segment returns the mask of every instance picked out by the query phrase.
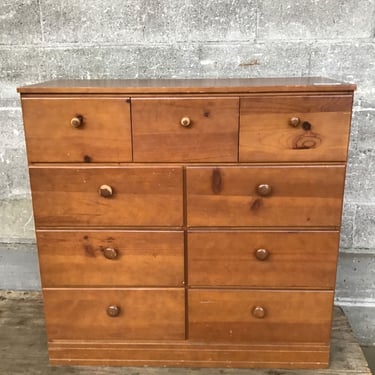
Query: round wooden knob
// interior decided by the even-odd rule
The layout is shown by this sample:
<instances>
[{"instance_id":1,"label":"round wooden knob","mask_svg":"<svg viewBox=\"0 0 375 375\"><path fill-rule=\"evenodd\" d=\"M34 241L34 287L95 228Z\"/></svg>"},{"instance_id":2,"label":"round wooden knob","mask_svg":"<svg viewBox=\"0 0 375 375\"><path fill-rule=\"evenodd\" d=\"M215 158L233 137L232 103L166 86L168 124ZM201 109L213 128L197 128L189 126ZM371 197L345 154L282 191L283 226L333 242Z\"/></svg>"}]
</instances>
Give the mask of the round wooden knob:
<instances>
[{"instance_id":1,"label":"round wooden knob","mask_svg":"<svg viewBox=\"0 0 375 375\"><path fill-rule=\"evenodd\" d=\"M107 185L101 185L99 189L99 195L105 198L111 197L113 194L113 190L111 186Z\"/></svg>"},{"instance_id":2,"label":"round wooden knob","mask_svg":"<svg viewBox=\"0 0 375 375\"><path fill-rule=\"evenodd\" d=\"M77 116L72 118L70 123L72 127L77 128L81 127L83 123L83 117L81 115L77 115Z\"/></svg>"},{"instance_id":3,"label":"round wooden knob","mask_svg":"<svg viewBox=\"0 0 375 375\"><path fill-rule=\"evenodd\" d=\"M263 307L259 306L255 306L252 311L252 315L256 318L260 319L264 318L266 314L266 310Z\"/></svg>"},{"instance_id":4,"label":"round wooden knob","mask_svg":"<svg viewBox=\"0 0 375 375\"><path fill-rule=\"evenodd\" d=\"M268 196L272 193L272 189L270 185L268 184L261 184L257 186L256 190L257 194L258 194L262 196Z\"/></svg>"},{"instance_id":5,"label":"round wooden knob","mask_svg":"<svg viewBox=\"0 0 375 375\"><path fill-rule=\"evenodd\" d=\"M289 120L289 125L293 127L297 127L301 122L300 118L298 117L291 117Z\"/></svg>"},{"instance_id":6,"label":"round wooden knob","mask_svg":"<svg viewBox=\"0 0 375 375\"><path fill-rule=\"evenodd\" d=\"M269 255L269 251L267 249L263 249L262 248L255 250L255 256L258 260L263 261L267 259Z\"/></svg>"},{"instance_id":7,"label":"round wooden knob","mask_svg":"<svg viewBox=\"0 0 375 375\"><path fill-rule=\"evenodd\" d=\"M116 305L111 305L107 307L107 315L111 317L117 317L120 313L120 307Z\"/></svg>"},{"instance_id":8,"label":"round wooden knob","mask_svg":"<svg viewBox=\"0 0 375 375\"><path fill-rule=\"evenodd\" d=\"M180 124L184 127L189 127L191 125L191 121L189 117L183 117L180 122Z\"/></svg>"},{"instance_id":9,"label":"round wooden knob","mask_svg":"<svg viewBox=\"0 0 375 375\"><path fill-rule=\"evenodd\" d=\"M116 259L118 256L118 251L115 249L110 247L103 249L103 254L105 258L112 260Z\"/></svg>"}]
</instances>

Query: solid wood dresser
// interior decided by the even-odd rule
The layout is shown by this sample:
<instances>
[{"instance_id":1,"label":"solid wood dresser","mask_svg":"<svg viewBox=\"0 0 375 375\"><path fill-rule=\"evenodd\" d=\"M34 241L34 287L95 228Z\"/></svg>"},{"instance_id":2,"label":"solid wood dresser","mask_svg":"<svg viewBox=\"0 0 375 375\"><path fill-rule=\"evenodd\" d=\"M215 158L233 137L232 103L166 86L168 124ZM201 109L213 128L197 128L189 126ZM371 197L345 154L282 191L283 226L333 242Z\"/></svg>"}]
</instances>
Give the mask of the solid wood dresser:
<instances>
[{"instance_id":1,"label":"solid wood dresser","mask_svg":"<svg viewBox=\"0 0 375 375\"><path fill-rule=\"evenodd\" d=\"M274 79L172 80L116 80L52 81L20 88L44 301L51 364L79 364L145 366L318 368L328 366L332 314L345 174L354 86L321 78L282 78Z\"/></svg>"}]
</instances>

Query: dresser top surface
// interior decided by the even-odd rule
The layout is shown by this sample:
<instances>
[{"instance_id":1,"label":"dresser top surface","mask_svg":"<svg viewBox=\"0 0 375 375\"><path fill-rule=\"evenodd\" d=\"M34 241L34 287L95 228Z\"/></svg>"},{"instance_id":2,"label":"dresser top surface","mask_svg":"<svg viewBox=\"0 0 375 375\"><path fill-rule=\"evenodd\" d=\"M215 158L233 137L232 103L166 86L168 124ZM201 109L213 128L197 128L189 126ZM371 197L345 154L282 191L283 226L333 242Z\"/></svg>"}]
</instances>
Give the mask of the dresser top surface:
<instances>
[{"instance_id":1,"label":"dresser top surface","mask_svg":"<svg viewBox=\"0 0 375 375\"><path fill-rule=\"evenodd\" d=\"M61 94L65 93L82 94L109 94L135 94L139 93L160 94L168 94L179 93L183 94L238 93L252 93L293 92L313 92L336 91L355 91L356 85L337 81L326 78L318 77L290 77L288 78L249 78L227 79L134 79L128 80L116 79L94 80L54 80L32 85L23 86L18 88L18 92L25 94Z\"/></svg>"}]
</instances>

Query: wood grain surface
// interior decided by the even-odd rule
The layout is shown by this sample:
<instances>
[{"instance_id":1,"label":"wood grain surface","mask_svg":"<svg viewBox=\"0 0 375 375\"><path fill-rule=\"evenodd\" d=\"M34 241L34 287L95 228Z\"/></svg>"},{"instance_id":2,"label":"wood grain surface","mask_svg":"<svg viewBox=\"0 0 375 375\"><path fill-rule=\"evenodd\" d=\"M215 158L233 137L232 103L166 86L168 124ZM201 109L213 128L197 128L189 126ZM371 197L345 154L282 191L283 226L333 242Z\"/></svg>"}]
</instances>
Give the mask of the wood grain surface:
<instances>
[{"instance_id":1,"label":"wood grain surface","mask_svg":"<svg viewBox=\"0 0 375 375\"><path fill-rule=\"evenodd\" d=\"M351 117L352 95L305 96L261 96L249 98L242 98L240 102L240 134L239 157L241 162L280 162L291 161L295 162L304 161L346 161ZM290 123L290 119L298 119L299 125L293 127Z\"/></svg>"},{"instance_id":2,"label":"wood grain surface","mask_svg":"<svg viewBox=\"0 0 375 375\"><path fill-rule=\"evenodd\" d=\"M314 231L310 232L288 231L189 231L188 236L188 280L190 286L235 286L261 288L267 287L278 288L310 288L333 289L335 285L336 265L338 252L339 232L335 231ZM256 259L256 251L260 249L264 249L269 255L263 260Z\"/></svg>"},{"instance_id":3,"label":"wood grain surface","mask_svg":"<svg viewBox=\"0 0 375 375\"><path fill-rule=\"evenodd\" d=\"M132 117L134 161L139 162L204 162L208 161L229 162L238 161L238 122L239 102L238 98L176 98L157 98L132 99ZM190 120L190 126L182 126L180 121L185 118Z\"/></svg>"},{"instance_id":4,"label":"wood grain surface","mask_svg":"<svg viewBox=\"0 0 375 375\"><path fill-rule=\"evenodd\" d=\"M126 97L118 98L92 97L85 96L72 98L52 97L22 98L22 108L29 163L38 162L124 162L132 160L132 151L130 121L130 104ZM83 116L82 124L79 128L72 127L71 120L77 116Z\"/></svg>"},{"instance_id":5,"label":"wood grain surface","mask_svg":"<svg viewBox=\"0 0 375 375\"><path fill-rule=\"evenodd\" d=\"M47 289L43 290L47 332L49 340L135 340L172 340L185 338L185 293L183 288L167 289L145 288L123 289L119 288L113 289ZM118 306L120 310L119 316L114 317L108 316L107 311L108 306Z\"/></svg>"},{"instance_id":6,"label":"wood grain surface","mask_svg":"<svg viewBox=\"0 0 375 375\"><path fill-rule=\"evenodd\" d=\"M184 237L182 231L101 231L79 230L64 231L48 230L37 230L37 239L42 282L44 287L87 287L110 286L114 287L133 286L184 286ZM117 256L113 259L107 259L104 252L108 248L113 250Z\"/></svg>"},{"instance_id":7,"label":"wood grain surface","mask_svg":"<svg viewBox=\"0 0 375 375\"><path fill-rule=\"evenodd\" d=\"M38 167L34 166L29 168L32 192L35 222L37 227L86 226L181 226L183 221L182 176L182 169L177 167L159 166L144 166L114 167L104 166L60 167L50 166ZM99 195L99 187L104 184L111 186L113 190L113 195L106 198Z\"/></svg>"},{"instance_id":8,"label":"wood grain surface","mask_svg":"<svg viewBox=\"0 0 375 375\"><path fill-rule=\"evenodd\" d=\"M333 298L333 292L327 291L300 291L238 290L234 289L228 290L197 289L189 291L189 339L206 342L221 342L232 343L239 342L257 344L296 343L317 343L328 344L330 339L331 317ZM262 307L265 311L264 319L255 317L252 312L255 307Z\"/></svg>"},{"instance_id":9,"label":"wood grain surface","mask_svg":"<svg viewBox=\"0 0 375 375\"><path fill-rule=\"evenodd\" d=\"M336 227L340 226L345 170L345 165L328 165L282 166L268 165L270 166L198 167L187 167L186 175L187 193L187 222L190 227L207 226L319 226ZM256 192L257 186L268 183L272 190L269 196L261 196Z\"/></svg>"}]
</instances>

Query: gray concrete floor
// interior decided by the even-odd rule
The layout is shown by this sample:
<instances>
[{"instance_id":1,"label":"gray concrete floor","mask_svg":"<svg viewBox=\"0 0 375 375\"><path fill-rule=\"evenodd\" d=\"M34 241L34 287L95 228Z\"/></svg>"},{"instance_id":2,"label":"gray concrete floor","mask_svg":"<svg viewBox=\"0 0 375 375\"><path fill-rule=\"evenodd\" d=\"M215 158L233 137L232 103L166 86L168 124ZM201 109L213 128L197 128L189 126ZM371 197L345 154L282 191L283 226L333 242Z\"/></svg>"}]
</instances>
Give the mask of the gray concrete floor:
<instances>
[{"instance_id":1,"label":"gray concrete floor","mask_svg":"<svg viewBox=\"0 0 375 375\"><path fill-rule=\"evenodd\" d=\"M48 364L47 341L44 325L43 305L40 293L32 292L14 292L0 291L0 375L16 375L20 374L35 375L62 375L69 374L92 375L188 375L192 374L197 375L371 375L361 348L354 338L346 318L340 309L335 309L335 315L332 333L331 363L329 369L317 370L284 370L252 369L202 369L180 368L145 368L64 366L52 367ZM374 353L373 349L364 348L365 353Z\"/></svg>"}]
</instances>

